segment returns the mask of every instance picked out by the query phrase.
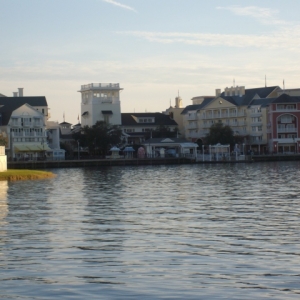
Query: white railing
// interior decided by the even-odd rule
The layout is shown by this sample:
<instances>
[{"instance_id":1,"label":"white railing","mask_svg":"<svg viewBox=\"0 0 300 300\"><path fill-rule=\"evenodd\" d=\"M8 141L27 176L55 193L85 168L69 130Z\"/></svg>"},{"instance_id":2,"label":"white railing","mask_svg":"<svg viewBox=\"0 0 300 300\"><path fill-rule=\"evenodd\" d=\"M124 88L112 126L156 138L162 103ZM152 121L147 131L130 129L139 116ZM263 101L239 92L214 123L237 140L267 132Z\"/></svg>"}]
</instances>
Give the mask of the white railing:
<instances>
[{"instance_id":1,"label":"white railing","mask_svg":"<svg viewBox=\"0 0 300 300\"><path fill-rule=\"evenodd\" d=\"M262 121L251 121L251 126L257 126L262 125Z\"/></svg>"},{"instance_id":2,"label":"white railing","mask_svg":"<svg viewBox=\"0 0 300 300\"><path fill-rule=\"evenodd\" d=\"M277 128L277 132L281 133L292 132L297 132L297 128L293 127L291 128Z\"/></svg>"},{"instance_id":3,"label":"white railing","mask_svg":"<svg viewBox=\"0 0 300 300\"><path fill-rule=\"evenodd\" d=\"M295 138L280 138L276 139L273 139L279 142L277 143L294 143L294 145L297 141L297 138L293 139Z\"/></svg>"},{"instance_id":4,"label":"white railing","mask_svg":"<svg viewBox=\"0 0 300 300\"><path fill-rule=\"evenodd\" d=\"M262 113L260 112L251 112L250 115L250 117L258 117L262 116Z\"/></svg>"},{"instance_id":5,"label":"white railing","mask_svg":"<svg viewBox=\"0 0 300 300\"><path fill-rule=\"evenodd\" d=\"M188 124L187 129L196 129L198 127L197 124L198 123L194 123L192 124Z\"/></svg>"},{"instance_id":6,"label":"white railing","mask_svg":"<svg viewBox=\"0 0 300 300\"><path fill-rule=\"evenodd\" d=\"M261 136L264 134L260 131L261 132L257 131L258 132L252 131L250 134L250 136L253 136L258 137L256 136Z\"/></svg>"},{"instance_id":7,"label":"white railing","mask_svg":"<svg viewBox=\"0 0 300 300\"><path fill-rule=\"evenodd\" d=\"M104 88L109 88L113 89L118 88L119 90L119 84L113 83L90 83L92 84L82 85L81 86L81 90L85 90L95 88L99 89Z\"/></svg>"},{"instance_id":8,"label":"white railing","mask_svg":"<svg viewBox=\"0 0 300 300\"><path fill-rule=\"evenodd\" d=\"M24 132L12 132L12 137L45 137L43 133L35 132L28 132L30 133Z\"/></svg>"},{"instance_id":9,"label":"white railing","mask_svg":"<svg viewBox=\"0 0 300 300\"><path fill-rule=\"evenodd\" d=\"M197 120L197 115L188 115L190 116L186 116L186 120Z\"/></svg>"}]
</instances>

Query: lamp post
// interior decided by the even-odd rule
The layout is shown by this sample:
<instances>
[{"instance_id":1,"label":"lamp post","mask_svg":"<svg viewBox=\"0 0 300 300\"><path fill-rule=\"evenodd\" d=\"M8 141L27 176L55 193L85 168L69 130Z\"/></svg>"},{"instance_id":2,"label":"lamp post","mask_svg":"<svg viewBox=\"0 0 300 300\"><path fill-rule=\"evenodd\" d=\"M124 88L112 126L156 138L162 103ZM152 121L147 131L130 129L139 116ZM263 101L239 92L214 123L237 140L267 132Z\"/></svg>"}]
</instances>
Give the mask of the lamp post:
<instances>
[{"instance_id":1,"label":"lamp post","mask_svg":"<svg viewBox=\"0 0 300 300\"><path fill-rule=\"evenodd\" d=\"M204 145L202 145L202 153L203 163L204 161Z\"/></svg>"},{"instance_id":2,"label":"lamp post","mask_svg":"<svg viewBox=\"0 0 300 300\"><path fill-rule=\"evenodd\" d=\"M209 145L209 149L210 157L210 162L212 160L211 157L211 145Z\"/></svg>"}]
</instances>

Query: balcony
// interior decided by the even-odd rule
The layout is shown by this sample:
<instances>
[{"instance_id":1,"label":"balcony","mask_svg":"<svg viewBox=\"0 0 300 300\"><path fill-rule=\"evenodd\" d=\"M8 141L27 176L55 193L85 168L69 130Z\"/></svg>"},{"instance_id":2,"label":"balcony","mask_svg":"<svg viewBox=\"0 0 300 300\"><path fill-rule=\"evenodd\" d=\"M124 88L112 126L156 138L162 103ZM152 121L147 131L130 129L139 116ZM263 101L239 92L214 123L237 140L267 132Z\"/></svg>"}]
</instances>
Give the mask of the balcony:
<instances>
[{"instance_id":1,"label":"balcony","mask_svg":"<svg viewBox=\"0 0 300 300\"><path fill-rule=\"evenodd\" d=\"M297 132L297 128L293 127L291 128L277 128L277 132L280 133L284 133Z\"/></svg>"},{"instance_id":2,"label":"balcony","mask_svg":"<svg viewBox=\"0 0 300 300\"><path fill-rule=\"evenodd\" d=\"M92 84L82 85L81 86L81 91L94 90L115 89L119 90L121 89L118 83L117 84L113 83L90 83Z\"/></svg>"},{"instance_id":3,"label":"balcony","mask_svg":"<svg viewBox=\"0 0 300 300\"><path fill-rule=\"evenodd\" d=\"M254 126L261 126L262 125L262 121L251 121L251 124L249 125Z\"/></svg>"},{"instance_id":4,"label":"balcony","mask_svg":"<svg viewBox=\"0 0 300 300\"><path fill-rule=\"evenodd\" d=\"M197 129L198 127L196 122L188 124L186 128L189 129Z\"/></svg>"},{"instance_id":5,"label":"balcony","mask_svg":"<svg viewBox=\"0 0 300 300\"><path fill-rule=\"evenodd\" d=\"M280 144L295 144L297 142L297 138L279 138L277 139L273 139L273 141L277 141L279 145Z\"/></svg>"},{"instance_id":6,"label":"balcony","mask_svg":"<svg viewBox=\"0 0 300 300\"><path fill-rule=\"evenodd\" d=\"M191 114L186 116L186 120L190 121L191 120L197 120L197 114Z\"/></svg>"},{"instance_id":7,"label":"balcony","mask_svg":"<svg viewBox=\"0 0 300 300\"><path fill-rule=\"evenodd\" d=\"M250 117L261 117L262 116L262 112L250 112Z\"/></svg>"},{"instance_id":8,"label":"balcony","mask_svg":"<svg viewBox=\"0 0 300 300\"><path fill-rule=\"evenodd\" d=\"M293 108L275 108L277 109L271 111L275 112L273 111L280 112L293 112L297 111L297 108L295 107Z\"/></svg>"},{"instance_id":9,"label":"balcony","mask_svg":"<svg viewBox=\"0 0 300 300\"><path fill-rule=\"evenodd\" d=\"M244 121L240 121L238 122L239 126L246 126L247 124L248 123Z\"/></svg>"},{"instance_id":10,"label":"balcony","mask_svg":"<svg viewBox=\"0 0 300 300\"><path fill-rule=\"evenodd\" d=\"M263 135L262 131L258 131L256 132L252 132L251 131L250 136L258 137L256 136L262 136Z\"/></svg>"}]
</instances>

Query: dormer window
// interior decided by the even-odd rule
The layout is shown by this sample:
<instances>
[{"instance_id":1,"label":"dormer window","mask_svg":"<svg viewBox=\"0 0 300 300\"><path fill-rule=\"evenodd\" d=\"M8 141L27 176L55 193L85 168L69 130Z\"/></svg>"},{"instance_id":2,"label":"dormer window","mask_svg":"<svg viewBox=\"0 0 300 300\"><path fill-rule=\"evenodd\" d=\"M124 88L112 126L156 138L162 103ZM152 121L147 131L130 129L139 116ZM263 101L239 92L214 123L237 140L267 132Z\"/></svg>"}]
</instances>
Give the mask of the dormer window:
<instances>
[{"instance_id":1,"label":"dormer window","mask_svg":"<svg viewBox=\"0 0 300 300\"><path fill-rule=\"evenodd\" d=\"M155 123L155 118L139 118L138 122L141 123Z\"/></svg>"}]
</instances>

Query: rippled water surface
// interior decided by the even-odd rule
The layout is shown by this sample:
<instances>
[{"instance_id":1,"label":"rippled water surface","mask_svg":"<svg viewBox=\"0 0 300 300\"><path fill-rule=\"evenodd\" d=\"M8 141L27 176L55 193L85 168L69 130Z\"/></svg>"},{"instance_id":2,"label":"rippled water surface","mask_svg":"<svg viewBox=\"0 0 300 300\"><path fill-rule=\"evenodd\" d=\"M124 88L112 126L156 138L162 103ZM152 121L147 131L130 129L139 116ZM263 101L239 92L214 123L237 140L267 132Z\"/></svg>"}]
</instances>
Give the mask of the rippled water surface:
<instances>
[{"instance_id":1,"label":"rippled water surface","mask_svg":"<svg viewBox=\"0 0 300 300\"><path fill-rule=\"evenodd\" d=\"M300 190L299 186L300 162L261 163L259 164L155 166L125 167L115 167L99 169L54 169L57 177L49 180L0 183L0 299L300 299L300 205Z\"/></svg>"}]
</instances>

